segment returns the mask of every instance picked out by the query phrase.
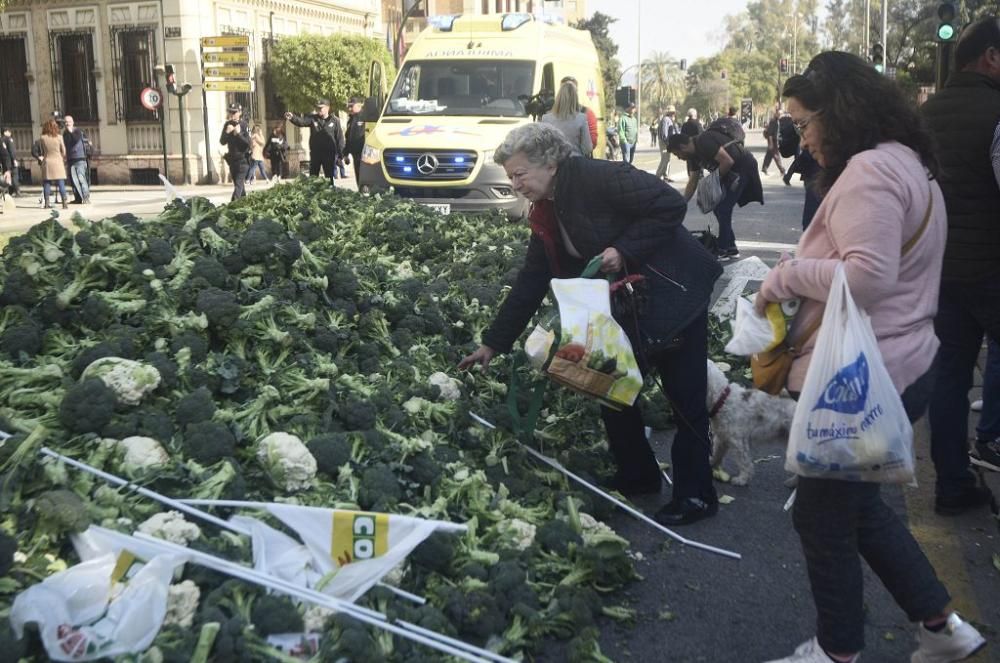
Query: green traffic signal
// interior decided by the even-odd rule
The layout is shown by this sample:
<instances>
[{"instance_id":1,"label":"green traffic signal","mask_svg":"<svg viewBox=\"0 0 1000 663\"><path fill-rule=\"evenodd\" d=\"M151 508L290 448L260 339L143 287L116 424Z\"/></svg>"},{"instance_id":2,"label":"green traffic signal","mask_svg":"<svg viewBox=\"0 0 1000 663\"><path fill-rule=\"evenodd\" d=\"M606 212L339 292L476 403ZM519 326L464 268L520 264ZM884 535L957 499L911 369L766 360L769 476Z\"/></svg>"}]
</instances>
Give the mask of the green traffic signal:
<instances>
[{"instance_id":1,"label":"green traffic signal","mask_svg":"<svg viewBox=\"0 0 1000 663\"><path fill-rule=\"evenodd\" d=\"M938 39L942 41L949 41L954 37L955 31L954 26L948 23L943 23L938 26L937 35Z\"/></svg>"}]
</instances>

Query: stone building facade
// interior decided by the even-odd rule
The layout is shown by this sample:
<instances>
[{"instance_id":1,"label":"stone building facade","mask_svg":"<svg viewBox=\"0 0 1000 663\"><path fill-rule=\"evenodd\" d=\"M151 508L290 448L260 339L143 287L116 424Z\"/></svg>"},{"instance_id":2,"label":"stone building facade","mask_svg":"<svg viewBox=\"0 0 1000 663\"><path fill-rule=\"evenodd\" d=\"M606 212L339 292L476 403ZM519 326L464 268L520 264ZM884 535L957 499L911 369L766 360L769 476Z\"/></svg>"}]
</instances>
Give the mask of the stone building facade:
<instances>
[{"instance_id":1,"label":"stone building facade","mask_svg":"<svg viewBox=\"0 0 1000 663\"><path fill-rule=\"evenodd\" d=\"M184 140L190 182L217 181L224 172L218 140L228 102L242 103L250 120L261 123L280 119L284 111L267 78L267 52L274 39L302 33L351 33L386 40L381 0L143 0L127 2L108 0L14 0L0 16L0 124L11 128L20 155L28 156L32 142L40 135L40 124L55 112L72 115L94 145L91 167L93 183L157 183L157 174L164 169L163 134L166 138L166 166L172 183L182 181L182 132L178 98L167 93L160 111L147 110L139 98L144 87L165 91L165 65L173 65L178 84L191 83L192 89L184 98ZM248 35L254 92L203 91L200 38L219 35ZM31 159L24 159L30 179L38 183L38 169ZM297 131L288 133L293 146L301 145L303 136Z\"/></svg>"}]
</instances>

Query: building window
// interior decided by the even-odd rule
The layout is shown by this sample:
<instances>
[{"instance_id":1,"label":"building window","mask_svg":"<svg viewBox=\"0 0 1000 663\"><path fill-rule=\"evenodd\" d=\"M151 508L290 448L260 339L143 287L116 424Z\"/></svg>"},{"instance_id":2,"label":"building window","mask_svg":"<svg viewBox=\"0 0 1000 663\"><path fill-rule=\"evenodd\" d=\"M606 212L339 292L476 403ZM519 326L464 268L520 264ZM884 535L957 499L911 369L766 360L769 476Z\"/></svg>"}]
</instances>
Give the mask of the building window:
<instances>
[{"instance_id":1,"label":"building window","mask_svg":"<svg viewBox=\"0 0 1000 663\"><path fill-rule=\"evenodd\" d=\"M503 13L503 0L495 0L495 13Z\"/></svg>"},{"instance_id":2,"label":"building window","mask_svg":"<svg viewBox=\"0 0 1000 663\"><path fill-rule=\"evenodd\" d=\"M481 5L482 12L480 12L484 15L488 15L489 13L489 0L482 0L482 7Z\"/></svg>"},{"instance_id":3,"label":"building window","mask_svg":"<svg viewBox=\"0 0 1000 663\"><path fill-rule=\"evenodd\" d=\"M154 86L155 33L152 27L137 27L115 28L112 31L112 48L114 67L116 114L117 120L134 121L154 121L157 115L143 106L140 100L141 93L144 88Z\"/></svg>"},{"instance_id":4,"label":"building window","mask_svg":"<svg viewBox=\"0 0 1000 663\"><path fill-rule=\"evenodd\" d=\"M26 47L26 40L24 36L0 36L0 126L11 124L31 124L31 115L28 82L25 74L27 70Z\"/></svg>"},{"instance_id":5,"label":"building window","mask_svg":"<svg viewBox=\"0 0 1000 663\"><path fill-rule=\"evenodd\" d=\"M50 33L50 57L52 65L53 96L57 110L73 116L78 121L94 122L98 120L97 92L96 88L93 33L89 31Z\"/></svg>"}]
</instances>

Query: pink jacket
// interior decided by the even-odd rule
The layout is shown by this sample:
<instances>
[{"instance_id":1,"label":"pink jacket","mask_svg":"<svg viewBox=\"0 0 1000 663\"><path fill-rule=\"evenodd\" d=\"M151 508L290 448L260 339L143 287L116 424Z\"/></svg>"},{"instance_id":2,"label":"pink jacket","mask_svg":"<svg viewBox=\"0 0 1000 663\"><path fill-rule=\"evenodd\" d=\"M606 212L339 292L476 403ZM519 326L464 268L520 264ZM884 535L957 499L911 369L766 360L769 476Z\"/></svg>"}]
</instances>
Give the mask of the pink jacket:
<instances>
[{"instance_id":1,"label":"pink jacket","mask_svg":"<svg viewBox=\"0 0 1000 663\"><path fill-rule=\"evenodd\" d=\"M792 337L821 317L838 261L843 261L850 290L857 304L869 314L888 371L900 393L928 370L939 344L934 332L933 319L936 312L947 225L945 205L937 181L930 180L915 151L896 142L888 142L854 156L823 201L807 231L800 237L795 258L778 265L766 276L760 291L771 302L800 297L804 299L791 333ZM788 390L801 391L818 332L804 345L804 353L794 362L788 380ZM929 196L934 200L928 227L909 253L901 259L901 247L917 233L927 210Z\"/></svg>"}]
</instances>

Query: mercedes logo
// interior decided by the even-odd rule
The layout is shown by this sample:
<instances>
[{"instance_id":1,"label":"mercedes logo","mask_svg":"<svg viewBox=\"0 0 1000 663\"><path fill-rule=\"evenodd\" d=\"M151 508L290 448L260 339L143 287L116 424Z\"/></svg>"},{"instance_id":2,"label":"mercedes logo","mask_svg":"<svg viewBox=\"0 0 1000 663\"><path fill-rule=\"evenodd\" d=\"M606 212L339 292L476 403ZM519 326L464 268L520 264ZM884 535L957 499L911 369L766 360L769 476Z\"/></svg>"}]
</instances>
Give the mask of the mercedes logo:
<instances>
[{"instance_id":1,"label":"mercedes logo","mask_svg":"<svg viewBox=\"0 0 1000 663\"><path fill-rule=\"evenodd\" d=\"M437 169L439 162L437 158L433 154L427 153L423 153L417 160L416 165L419 172L424 175L430 175Z\"/></svg>"}]
</instances>

